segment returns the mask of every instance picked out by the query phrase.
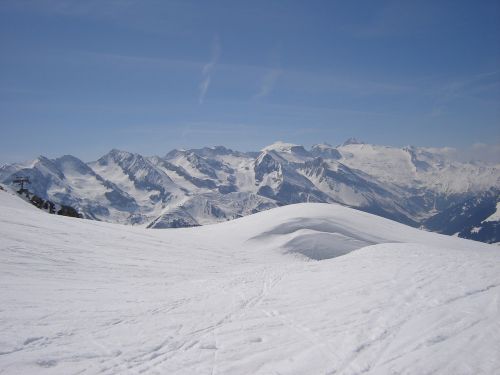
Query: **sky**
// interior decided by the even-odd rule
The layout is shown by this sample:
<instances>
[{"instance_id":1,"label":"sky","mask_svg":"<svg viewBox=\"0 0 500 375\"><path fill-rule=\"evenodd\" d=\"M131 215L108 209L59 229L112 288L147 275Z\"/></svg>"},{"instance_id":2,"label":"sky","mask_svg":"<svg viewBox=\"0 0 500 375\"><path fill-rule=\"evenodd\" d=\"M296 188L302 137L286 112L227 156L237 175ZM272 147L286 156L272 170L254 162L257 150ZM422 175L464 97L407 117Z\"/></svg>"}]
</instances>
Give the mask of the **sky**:
<instances>
[{"instance_id":1,"label":"sky","mask_svg":"<svg viewBox=\"0 0 500 375\"><path fill-rule=\"evenodd\" d=\"M94 160L114 148L150 155L163 155L172 149L220 145L243 151L258 150L278 140L305 145L327 142L334 145L352 136L370 143L400 146L410 145L436 147L447 146L470 150L479 145L497 150L500 140L500 1L425 0L369 1L295 1L85 0L0 0L0 163L29 160L39 155L53 157L69 153L88 161Z\"/></svg>"}]
</instances>

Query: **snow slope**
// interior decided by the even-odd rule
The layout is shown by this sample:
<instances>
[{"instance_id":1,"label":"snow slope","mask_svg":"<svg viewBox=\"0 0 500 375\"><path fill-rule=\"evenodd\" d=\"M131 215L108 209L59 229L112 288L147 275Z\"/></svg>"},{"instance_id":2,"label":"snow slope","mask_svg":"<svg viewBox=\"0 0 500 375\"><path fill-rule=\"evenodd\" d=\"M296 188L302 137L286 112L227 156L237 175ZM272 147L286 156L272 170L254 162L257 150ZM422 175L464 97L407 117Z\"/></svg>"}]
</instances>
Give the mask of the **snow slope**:
<instances>
[{"instance_id":1,"label":"snow slope","mask_svg":"<svg viewBox=\"0 0 500 375\"><path fill-rule=\"evenodd\" d=\"M379 217L337 205L319 204L299 204L278 208L225 223L194 228L156 230L46 215L8 192L0 192L0 374L398 374L500 374L500 252L493 246L418 230Z\"/></svg>"}]
</instances>

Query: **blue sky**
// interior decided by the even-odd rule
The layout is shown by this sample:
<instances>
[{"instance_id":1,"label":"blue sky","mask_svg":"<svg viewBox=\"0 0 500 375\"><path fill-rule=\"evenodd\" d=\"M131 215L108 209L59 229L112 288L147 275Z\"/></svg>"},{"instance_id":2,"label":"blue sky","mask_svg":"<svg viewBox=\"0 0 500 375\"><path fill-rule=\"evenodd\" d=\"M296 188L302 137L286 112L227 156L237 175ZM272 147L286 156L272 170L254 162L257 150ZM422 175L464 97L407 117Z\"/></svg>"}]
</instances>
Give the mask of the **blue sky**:
<instances>
[{"instance_id":1,"label":"blue sky","mask_svg":"<svg viewBox=\"0 0 500 375\"><path fill-rule=\"evenodd\" d=\"M466 147L475 143L499 144L500 137L500 1L284 1L264 1L32 0L0 0L0 162L22 161L43 154L51 157L69 153L90 161L115 147L141 153L162 155L171 149L222 144L238 150L257 150L277 139L307 145L323 142L338 144L351 135L375 144Z\"/></svg>"}]
</instances>

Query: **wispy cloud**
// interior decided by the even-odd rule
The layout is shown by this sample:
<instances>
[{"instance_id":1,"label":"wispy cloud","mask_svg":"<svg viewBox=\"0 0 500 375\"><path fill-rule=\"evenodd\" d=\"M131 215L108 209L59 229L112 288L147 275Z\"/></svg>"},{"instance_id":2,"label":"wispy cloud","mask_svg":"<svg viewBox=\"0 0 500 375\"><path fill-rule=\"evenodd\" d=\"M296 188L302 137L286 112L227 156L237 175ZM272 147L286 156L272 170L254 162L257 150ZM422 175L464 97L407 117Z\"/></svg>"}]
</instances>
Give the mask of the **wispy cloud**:
<instances>
[{"instance_id":1,"label":"wispy cloud","mask_svg":"<svg viewBox=\"0 0 500 375\"><path fill-rule=\"evenodd\" d=\"M209 62L203 66L202 71L202 80L199 86L199 103L203 104L211 82L212 76L219 58L221 49L220 44L219 37L215 36L212 42L211 54L211 58Z\"/></svg>"},{"instance_id":2,"label":"wispy cloud","mask_svg":"<svg viewBox=\"0 0 500 375\"><path fill-rule=\"evenodd\" d=\"M431 116L436 117L446 113L449 106L460 100L470 102L474 101L489 105L492 104L498 107L498 102L497 98L500 93L500 71L497 70L454 79L435 85L429 92L434 101L434 106L431 112Z\"/></svg>"},{"instance_id":3,"label":"wispy cloud","mask_svg":"<svg viewBox=\"0 0 500 375\"><path fill-rule=\"evenodd\" d=\"M272 69L265 74L261 80L258 93L255 96L255 98L262 98L267 96L271 93L274 88L277 81L277 80L282 73L282 71L278 69Z\"/></svg>"},{"instance_id":4,"label":"wispy cloud","mask_svg":"<svg viewBox=\"0 0 500 375\"><path fill-rule=\"evenodd\" d=\"M472 94L481 94L481 93L491 89L497 89L500 82L500 71L493 71L479 74L449 82L441 88L441 95L446 99L452 99L454 98Z\"/></svg>"}]
</instances>

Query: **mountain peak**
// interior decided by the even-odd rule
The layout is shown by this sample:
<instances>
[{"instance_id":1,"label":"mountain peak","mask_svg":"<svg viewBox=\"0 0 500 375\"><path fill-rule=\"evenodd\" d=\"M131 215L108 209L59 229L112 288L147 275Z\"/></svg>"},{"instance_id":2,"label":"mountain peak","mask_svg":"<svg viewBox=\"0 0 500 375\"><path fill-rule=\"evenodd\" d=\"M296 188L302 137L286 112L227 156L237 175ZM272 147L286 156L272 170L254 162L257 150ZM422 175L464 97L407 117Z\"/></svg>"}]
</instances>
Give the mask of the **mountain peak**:
<instances>
[{"instance_id":1,"label":"mountain peak","mask_svg":"<svg viewBox=\"0 0 500 375\"><path fill-rule=\"evenodd\" d=\"M121 150L114 148L113 149L109 151L106 155L103 156L103 158L109 158L118 159L130 156L133 154L127 151Z\"/></svg>"},{"instance_id":2,"label":"mountain peak","mask_svg":"<svg viewBox=\"0 0 500 375\"><path fill-rule=\"evenodd\" d=\"M183 149L174 149L170 151L164 156L164 159L169 160L178 156L183 155L187 153L187 150Z\"/></svg>"},{"instance_id":3,"label":"mountain peak","mask_svg":"<svg viewBox=\"0 0 500 375\"><path fill-rule=\"evenodd\" d=\"M40 155L34 160L35 164L37 162L47 163L51 162L51 160L45 156L41 155Z\"/></svg>"},{"instance_id":4,"label":"mountain peak","mask_svg":"<svg viewBox=\"0 0 500 375\"><path fill-rule=\"evenodd\" d=\"M120 150L114 148L97 160L98 161L96 162L102 165L106 165L110 162L114 162L117 163L121 161L132 157L134 154L131 153L126 151Z\"/></svg>"},{"instance_id":5,"label":"mountain peak","mask_svg":"<svg viewBox=\"0 0 500 375\"><path fill-rule=\"evenodd\" d=\"M272 151L285 152L289 152L293 150L295 148L303 148L302 146L295 144L285 142L281 141L277 141L272 144L265 147L260 151Z\"/></svg>"},{"instance_id":6,"label":"mountain peak","mask_svg":"<svg viewBox=\"0 0 500 375\"><path fill-rule=\"evenodd\" d=\"M322 143L324 144L317 144L312 146L310 152L313 156L317 157L321 157L327 159L334 159L336 160L341 159L342 156L336 148L326 143Z\"/></svg>"},{"instance_id":7,"label":"mountain peak","mask_svg":"<svg viewBox=\"0 0 500 375\"><path fill-rule=\"evenodd\" d=\"M81 174L84 175L88 174L92 174L92 171L90 167L78 158L72 155L64 155L54 160L55 165L64 173L66 174L66 171L77 171Z\"/></svg>"},{"instance_id":8,"label":"mountain peak","mask_svg":"<svg viewBox=\"0 0 500 375\"><path fill-rule=\"evenodd\" d=\"M114 148L113 149L112 148L108 154L109 155L117 155L130 154L130 152Z\"/></svg>"},{"instance_id":9,"label":"mountain peak","mask_svg":"<svg viewBox=\"0 0 500 375\"><path fill-rule=\"evenodd\" d=\"M61 156L55 159L56 161L67 162L83 163L80 159L72 155L68 154Z\"/></svg>"},{"instance_id":10,"label":"mountain peak","mask_svg":"<svg viewBox=\"0 0 500 375\"><path fill-rule=\"evenodd\" d=\"M362 141L360 141L354 137L349 137L344 143L343 142L341 146L344 146L358 144L364 144L364 142Z\"/></svg>"},{"instance_id":11,"label":"mountain peak","mask_svg":"<svg viewBox=\"0 0 500 375\"><path fill-rule=\"evenodd\" d=\"M310 152L306 151L304 147L300 145L278 141L260 150L264 153L271 152L277 154L289 162L303 162L311 158Z\"/></svg>"},{"instance_id":12,"label":"mountain peak","mask_svg":"<svg viewBox=\"0 0 500 375\"><path fill-rule=\"evenodd\" d=\"M311 147L311 149L327 149L334 148L331 144L324 142L325 143L316 144Z\"/></svg>"}]
</instances>

